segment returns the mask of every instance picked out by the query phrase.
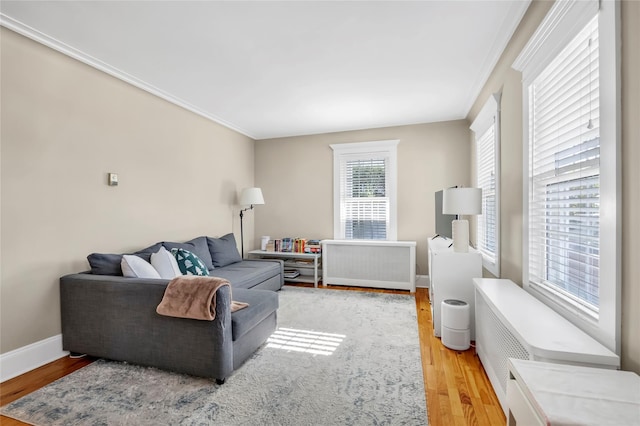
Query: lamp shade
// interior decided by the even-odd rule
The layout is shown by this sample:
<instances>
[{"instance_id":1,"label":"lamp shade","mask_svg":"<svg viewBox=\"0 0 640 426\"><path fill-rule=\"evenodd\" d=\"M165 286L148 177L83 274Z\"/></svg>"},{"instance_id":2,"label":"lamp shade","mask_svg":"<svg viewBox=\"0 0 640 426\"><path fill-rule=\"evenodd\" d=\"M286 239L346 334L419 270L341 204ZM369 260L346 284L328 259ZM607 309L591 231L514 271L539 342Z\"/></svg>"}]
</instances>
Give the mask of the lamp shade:
<instances>
[{"instance_id":1,"label":"lamp shade","mask_svg":"<svg viewBox=\"0 0 640 426\"><path fill-rule=\"evenodd\" d=\"M252 205L261 205L265 204L261 189L253 187L255 188L244 188L241 193L239 203L241 206Z\"/></svg>"},{"instance_id":2,"label":"lamp shade","mask_svg":"<svg viewBox=\"0 0 640 426\"><path fill-rule=\"evenodd\" d=\"M468 215L477 215L482 213L482 188L448 188L443 191L443 214Z\"/></svg>"}]
</instances>

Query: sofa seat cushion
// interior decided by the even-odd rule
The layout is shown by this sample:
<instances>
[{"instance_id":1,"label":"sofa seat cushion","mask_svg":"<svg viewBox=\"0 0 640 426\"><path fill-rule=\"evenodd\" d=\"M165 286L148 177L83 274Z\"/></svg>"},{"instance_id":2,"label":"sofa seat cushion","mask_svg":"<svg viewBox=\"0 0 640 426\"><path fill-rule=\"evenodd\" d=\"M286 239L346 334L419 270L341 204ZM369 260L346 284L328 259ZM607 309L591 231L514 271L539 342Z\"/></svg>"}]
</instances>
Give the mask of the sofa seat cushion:
<instances>
[{"instance_id":1,"label":"sofa seat cushion","mask_svg":"<svg viewBox=\"0 0 640 426\"><path fill-rule=\"evenodd\" d=\"M248 307L232 313L231 316L233 341L237 340L278 309L279 303L278 293L273 291L267 290L251 289L232 289L232 299L235 301L249 303Z\"/></svg>"},{"instance_id":2,"label":"sofa seat cushion","mask_svg":"<svg viewBox=\"0 0 640 426\"><path fill-rule=\"evenodd\" d=\"M243 261L231 264L211 271L212 275L227 279L235 291L236 288L242 288L247 289L255 286L281 273L281 263L276 261L271 262L260 260L243 260Z\"/></svg>"}]
</instances>

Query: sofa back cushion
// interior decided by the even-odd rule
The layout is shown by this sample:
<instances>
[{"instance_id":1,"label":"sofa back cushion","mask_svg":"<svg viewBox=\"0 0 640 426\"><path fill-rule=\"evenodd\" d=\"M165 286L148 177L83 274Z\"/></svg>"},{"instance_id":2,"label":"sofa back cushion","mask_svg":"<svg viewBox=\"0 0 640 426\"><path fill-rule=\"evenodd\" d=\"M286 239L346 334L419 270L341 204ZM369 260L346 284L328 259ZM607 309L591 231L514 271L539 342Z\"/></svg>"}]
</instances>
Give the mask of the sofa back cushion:
<instances>
[{"instance_id":1,"label":"sofa back cushion","mask_svg":"<svg viewBox=\"0 0 640 426\"><path fill-rule=\"evenodd\" d=\"M207 237L202 236L183 243L169 242L164 242L160 243L169 251L173 249L184 249L196 255L204 264L208 270L214 269L214 266L208 246L207 241Z\"/></svg>"},{"instance_id":2,"label":"sofa back cushion","mask_svg":"<svg viewBox=\"0 0 640 426\"><path fill-rule=\"evenodd\" d=\"M234 234L230 233L220 238L215 238L207 237L206 239L214 267L223 267L233 263L242 261L242 258L239 252L238 252Z\"/></svg>"},{"instance_id":3,"label":"sofa back cushion","mask_svg":"<svg viewBox=\"0 0 640 426\"><path fill-rule=\"evenodd\" d=\"M122 276L122 271L121 266L122 254L93 253L86 257L90 265L92 274L103 275Z\"/></svg>"},{"instance_id":4,"label":"sofa back cushion","mask_svg":"<svg viewBox=\"0 0 640 426\"><path fill-rule=\"evenodd\" d=\"M90 265L92 274L101 275L123 276L121 266L122 254L91 253L87 258ZM131 254L138 256L149 263L151 254L157 252L162 245L159 242L153 245Z\"/></svg>"}]
</instances>

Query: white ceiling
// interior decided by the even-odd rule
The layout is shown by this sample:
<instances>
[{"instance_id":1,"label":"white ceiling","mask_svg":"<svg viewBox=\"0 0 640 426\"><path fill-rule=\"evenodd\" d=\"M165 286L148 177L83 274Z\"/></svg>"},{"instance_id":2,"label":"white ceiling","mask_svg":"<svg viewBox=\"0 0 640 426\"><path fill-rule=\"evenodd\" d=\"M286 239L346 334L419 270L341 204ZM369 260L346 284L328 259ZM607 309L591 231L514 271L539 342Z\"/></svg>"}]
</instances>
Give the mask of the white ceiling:
<instances>
[{"instance_id":1,"label":"white ceiling","mask_svg":"<svg viewBox=\"0 0 640 426\"><path fill-rule=\"evenodd\" d=\"M0 5L2 24L142 88L256 139L340 131L460 119L465 117L529 4L529 0L389 1L3 1Z\"/></svg>"}]
</instances>

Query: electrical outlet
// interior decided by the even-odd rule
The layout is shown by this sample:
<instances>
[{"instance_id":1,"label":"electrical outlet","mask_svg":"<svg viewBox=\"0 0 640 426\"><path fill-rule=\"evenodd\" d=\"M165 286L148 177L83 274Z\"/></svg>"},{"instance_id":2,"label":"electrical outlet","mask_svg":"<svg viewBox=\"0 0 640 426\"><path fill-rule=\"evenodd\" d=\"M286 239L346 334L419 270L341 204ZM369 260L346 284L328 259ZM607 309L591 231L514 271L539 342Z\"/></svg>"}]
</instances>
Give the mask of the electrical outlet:
<instances>
[{"instance_id":1,"label":"electrical outlet","mask_svg":"<svg viewBox=\"0 0 640 426\"><path fill-rule=\"evenodd\" d=\"M118 175L115 173L108 173L108 185L111 186L117 186L118 184Z\"/></svg>"}]
</instances>

